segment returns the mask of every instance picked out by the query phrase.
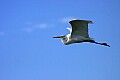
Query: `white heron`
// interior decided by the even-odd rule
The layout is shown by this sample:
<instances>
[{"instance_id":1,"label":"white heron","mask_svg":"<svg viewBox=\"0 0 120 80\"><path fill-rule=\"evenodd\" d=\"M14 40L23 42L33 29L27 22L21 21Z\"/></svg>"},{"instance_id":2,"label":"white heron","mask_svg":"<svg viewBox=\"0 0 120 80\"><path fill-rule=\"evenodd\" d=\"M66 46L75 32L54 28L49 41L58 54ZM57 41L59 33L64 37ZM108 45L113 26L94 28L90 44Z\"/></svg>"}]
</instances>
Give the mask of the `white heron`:
<instances>
[{"instance_id":1,"label":"white heron","mask_svg":"<svg viewBox=\"0 0 120 80\"><path fill-rule=\"evenodd\" d=\"M55 38L62 38L62 43L66 45L72 44L73 43L77 43L88 42L102 45L110 47L107 43L101 43L97 42L91 38L89 37L88 30L88 24L93 24L93 22L89 20L81 20L73 19L75 20L70 20L69 23L71 24L72 28L67 28L70 32L70 34L66 35L58 36L52 37Z\"/></svg>"}]
</instances>

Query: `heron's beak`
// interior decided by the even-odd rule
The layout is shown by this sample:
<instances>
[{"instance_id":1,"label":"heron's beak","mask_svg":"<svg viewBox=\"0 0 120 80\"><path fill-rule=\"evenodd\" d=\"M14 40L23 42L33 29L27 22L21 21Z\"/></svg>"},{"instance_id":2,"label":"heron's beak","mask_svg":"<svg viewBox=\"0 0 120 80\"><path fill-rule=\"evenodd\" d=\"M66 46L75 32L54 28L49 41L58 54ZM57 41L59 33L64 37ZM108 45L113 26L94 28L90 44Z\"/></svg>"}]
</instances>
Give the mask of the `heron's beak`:
<instances>
[{"instance_id":1,"label":"heron's beak","mask_svg":"<svg viewBox=\"0 0 120 80\"><path fill-rule=\"evenodd\" d=\"M54 36L56 37L52 37L55 38L62 38L66 36Z\"/></svg>"}]
</instances>

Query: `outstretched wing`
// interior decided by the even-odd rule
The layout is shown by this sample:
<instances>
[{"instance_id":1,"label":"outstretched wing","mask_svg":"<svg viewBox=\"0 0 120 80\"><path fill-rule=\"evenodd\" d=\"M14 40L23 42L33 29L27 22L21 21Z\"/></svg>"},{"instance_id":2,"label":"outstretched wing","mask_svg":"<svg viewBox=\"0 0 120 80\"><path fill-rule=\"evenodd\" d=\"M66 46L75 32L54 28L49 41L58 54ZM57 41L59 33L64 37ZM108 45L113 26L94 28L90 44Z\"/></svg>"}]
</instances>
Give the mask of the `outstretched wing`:
<instances>
[{"instance_id":1,"label":"outstretched wing","mask_svg":"<svg viewBox=\"0 0 120 80\"><path fill-rule=\"evenodd\" d=\"M70 23L72 27L72 31L71 35L74 36L72 35L77 36L82 36L87 38L88 36L89 38L88 29L88 24L91 23L92 25L93 22L89 20L72 20L68 23Z\"/></svg>"}]
</instances>

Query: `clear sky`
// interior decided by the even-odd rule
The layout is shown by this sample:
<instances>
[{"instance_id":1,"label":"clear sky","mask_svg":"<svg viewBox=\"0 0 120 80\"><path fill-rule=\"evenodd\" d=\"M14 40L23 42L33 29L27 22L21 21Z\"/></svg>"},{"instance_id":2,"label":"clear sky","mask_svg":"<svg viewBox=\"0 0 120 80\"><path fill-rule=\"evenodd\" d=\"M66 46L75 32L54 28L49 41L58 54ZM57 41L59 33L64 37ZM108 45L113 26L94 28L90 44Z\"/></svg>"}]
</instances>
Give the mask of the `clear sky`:
<instances>
[{"instance_id":1,"label":"clear sky","mask_svg":"<svg viewBox=\"0 0 120 80\"><path fill-rule=\"evenodd\" d=\"M0 0L0 80L120 80L120 24L120 0ZM70 32L65 28L71 27L68 21L73 18L78 19L84 19L91 20L95 23L89 25L89 33L92 38L99 42L106 42L112 47L107 47L99 45L87 43L78 44L74 44L66 46L61 43L61 40L52 38L53 36L60 35L68 34Z\"/></svg>"}]
</instances>

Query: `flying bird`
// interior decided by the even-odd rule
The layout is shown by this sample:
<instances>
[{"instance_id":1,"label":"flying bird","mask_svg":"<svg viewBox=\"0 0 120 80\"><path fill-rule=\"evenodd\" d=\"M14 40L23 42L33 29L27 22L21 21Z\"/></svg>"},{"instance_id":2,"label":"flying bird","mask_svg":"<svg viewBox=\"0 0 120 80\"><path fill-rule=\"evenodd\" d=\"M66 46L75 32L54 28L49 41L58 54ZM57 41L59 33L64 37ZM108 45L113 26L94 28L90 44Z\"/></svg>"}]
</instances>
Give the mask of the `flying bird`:
<instances>
[{"instance_id":1,"label":"flying bird","mask_svg":"<svg viewBox=\"0 0 120 80\"><path fill-rule=\"evenodd\" d=\"M90 37L89 38L88 29L88 24L93 24L93 22L89 20L82 20L72 19L74 20L70 20L69 23L71 24L72 28L67 28L70 32L70 33L66 35L58 36L52 37L55 38L61 38L62 39L62 43L66 45L73 44L73 43L77 43L88 42L97 44L106 46L110 47L107 43L103 43L97 42Z\"/></svg>"}]
</instances>

